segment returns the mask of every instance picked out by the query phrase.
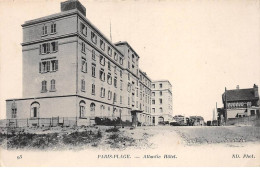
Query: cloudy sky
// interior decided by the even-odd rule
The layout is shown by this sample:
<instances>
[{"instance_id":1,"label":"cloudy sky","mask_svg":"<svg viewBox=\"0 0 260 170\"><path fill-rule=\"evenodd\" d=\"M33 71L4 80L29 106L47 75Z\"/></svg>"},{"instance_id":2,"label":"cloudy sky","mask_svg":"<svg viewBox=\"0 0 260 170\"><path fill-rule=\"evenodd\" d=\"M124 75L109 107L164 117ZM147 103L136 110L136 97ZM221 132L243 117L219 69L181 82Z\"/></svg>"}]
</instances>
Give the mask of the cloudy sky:
<instances>
[{"instance_id":1,"label":"cloudy sky","mask_svg":"<svg viewBox=\"0 0 260 170\"><path fill-rule=\"evenodd\" d=\"M204 0L196 1L182 0L154 1L141 0L135 1L122 1L116 0L112 1L98 1L80 0L86 8L87 18L108 37L110 37L110 20L112 27L112 42L127 41L140 56L140 66L153 80L160 79L169 79L173 87L173 114L197 115L201 115L207 120L212 118L212 111L217 102L219 107L222 106L221 95L225 89L235 89L237 84L242 88L252 88L254 83L260 85L260 2L255 0L208 1ZM1 116L5 117L5 99L22 97L22 49L20 44L22 40L22 30L21 25L25 21L60 12L60 1L55 0L15 1L0 0L0 110Z\"/></svg>"}]
</instances>

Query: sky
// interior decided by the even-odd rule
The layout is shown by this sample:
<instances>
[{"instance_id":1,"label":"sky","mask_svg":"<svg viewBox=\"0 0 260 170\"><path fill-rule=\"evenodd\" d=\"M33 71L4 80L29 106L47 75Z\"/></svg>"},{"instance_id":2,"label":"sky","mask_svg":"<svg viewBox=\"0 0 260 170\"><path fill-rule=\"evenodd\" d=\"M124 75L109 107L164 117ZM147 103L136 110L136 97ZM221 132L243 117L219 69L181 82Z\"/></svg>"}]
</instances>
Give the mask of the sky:
<instances>
[{"instance_id":1,"label":"sky","mask_svg":"<svg viewBox=\"0 0 260 170\"><path fill-rule=\"evenodd\" d=\"M110 21L111 27L112 42L127 41L140 56L139 66L152 80L167 79L171 82L173 93L173 115L181 114L186 116L197 115L203 116L206 121L212 119L213 110L216 106L223 107L221 96L225 89L235 89L238 84L240 88L252 88L254 83L260 86L260 0L250 0L209 1L203 0L196 1L188 0L162 0L158 1L138 0L134 1L104 0L93 1L87 0L79 0L86 8L86 16L106 37L110 37ZM5 99L22 98L22 46L22 25L26 20L30 20L60 12L60 0L33 0L14 1L0 0L0 117L5 118Z\"/></svg>"}]
</instances>

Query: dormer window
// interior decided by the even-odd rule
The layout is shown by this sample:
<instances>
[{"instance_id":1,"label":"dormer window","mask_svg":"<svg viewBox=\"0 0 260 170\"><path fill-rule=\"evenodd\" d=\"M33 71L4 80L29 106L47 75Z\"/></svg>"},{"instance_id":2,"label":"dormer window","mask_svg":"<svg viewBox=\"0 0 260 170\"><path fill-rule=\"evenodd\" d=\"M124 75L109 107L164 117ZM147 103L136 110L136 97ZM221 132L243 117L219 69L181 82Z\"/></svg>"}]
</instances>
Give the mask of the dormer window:
<instances>
[{"instance_id":1,"label":"dormer window","mask_svg":"<svg viewBox=\"0 0 260 170\"><path fill-rule=\"evenodd\" d=\"M103 40L101 38L100 41L100 47L104 52L105 48L105 44Z\"/></svg>"},{"instance_id":2,"label":"dormer window","mask_svg":"<svg viewBox=\"0 0 260 170\"><path fill-rule=\"evenodd\" d=\"M91 38L92 42L96 44L97 42L97 35L93 32L91 32Z\"/></svg>"},{"instance_id":3,"label":"dormer window","mask_svg":"<svg viewBox=\"0 0 260 170\"><path fill-rule=\"evenodd\" d=\"M110 46L108 46L108 55L111 56L112 54L112 50Z\"/></svg>"},{"instance_id":4,"label":"dormer window","mask_svg":"<svg viewBox=\"0 0 260 170\"><path fill-rule=\"evenodd\" d=\"M105 60L104 56L100 55L100 64L104 66L105 64Z\"/></svg>"},{"instance_id":5,"label":"dormer window","mask_svg":"<svg viewBox=\"0 0 260 170\"><path fill-rule=\"evenodd\" d=\"M124 58L120 57L119 61L122 66L123 64L123 59Z\"/></svg>"},{"instance_id":6,"label":"dormer window","mask_svg":"<svg viewBox=\"0 0 260 170\"><path fill-rule=\"evenodd\" d=\"M87 27L82 23L81 22L80 31L83 35L87 36Z\"/></svg>"},{"instance_id":7,"label":"dormer window","mask_svg":"<svg viewBox=\"0 0 260 170\"><path fill-rule=\"evenodd\" d=\"M118 55L115 51L114 54L114 58L116 62L118 59Z\"/></svg>"}]
</instances>

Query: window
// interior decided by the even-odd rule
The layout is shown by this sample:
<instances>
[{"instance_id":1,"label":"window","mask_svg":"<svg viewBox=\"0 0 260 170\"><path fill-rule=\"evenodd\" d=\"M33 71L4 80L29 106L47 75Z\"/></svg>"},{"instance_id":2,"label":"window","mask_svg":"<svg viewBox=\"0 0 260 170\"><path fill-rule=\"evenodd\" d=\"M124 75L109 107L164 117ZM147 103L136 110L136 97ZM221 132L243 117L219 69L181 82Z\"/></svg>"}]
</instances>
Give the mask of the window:
<instances>
[{"instance_id":1,"label":"window","mask_svg":"<svg viewBox=\"0 0 260 170\"><path fill-rule=\"evenodd\" d=\"M117 101L117 97L116 93L114 93L113 102L115 103Z\"/></svg>"},{"instance_id":2,"label":"window","mask_svg":"<svg viewBox=\"0 0 260 170\"><path fill-rule=\"evenodd\" d=\"M79 104L80 108L80 113L79 117L81 118L85 118L86 114L85 109L85 105L86 105L85 101L82 100L82 102L81 100Z\"/></svg>"},{"instance_id":3,"label":"window","mask_svg":"<svg viewBox=\"0 0 260 170\"><path fill-rule=\"evenodd\" d=\"M80 31L83 35L87 36L87 27L82 23L81 22Z\"/></svg>"},{"instance_id":4,"label":"window","mask_svg":"<svg viewBox=\"0 0 260 170\"><path fill-rule=\"evenodd\" d=\"M128 97L128 105L130 105L130 97Z\"/></svg>"},{"instance_id":5,"label":"window","mask_svg":"<svg viewBox=\"0 0 260 170\"><path fill-rule=\"evenodd\" d=\"M96 50L92 49L92 59L95 60L96 60L95 55L95 51Z\"/></svg>"},{"instance_id":6,"label":"window","mask_svg":"<svg viewBox=\"0 0 260 170\"><path fill-rule=\"evenodd\" d=\"M105 64L105 60L104 56L100 55L100 64L104 66Z\"/></svg>"},{"instance_id":7,"label":"window","mask_svg":"<svg viewBox=\"0 0 260 170\"><path fill-rule=\"evenodd\" d=\"M92 42L96 44L97 42L97 35L93 32L91 32L91 38Z\"/></svg>"},{"instance_id":8,"label":"window","mask_svg":"<svg viewBox=\"0 0 260 170\"><path fill-rule=\"evenodd\" d=\"M47 92L47 81L43 80L45 81L42 81L42 88L41 92Z\"/></svg>"},{"instance_id":9,"label":"window","mask_svg":"<svg viewBox=\"0 0 260 170\"><path fill-rule=\"evenodd\" d=\"M45 24L42 28L42 35L47 35L47 26Z\"/></svg>"},{"instance_id":10,"label":"window","mask_svg":"<svg viewBox=\"0 0 260 170\"><path fill-rule=\"evenodd\" d=\"M120 70L120 76L122 79L122 73L123 75L121 68Z\"/></svg>"},{"instance_id":11,"label":"window","mask_svg":"<svg viewBox=\"0 0 260 170\"><path fill-rule=\"evenodd\" d=\"M55 84L55 80L53 78L51 81L51 86L50 91L56 91Z\"/></svg>"},{"instance_id":12,"label":"window","mask_svg":"<svg viewBox=\"0 0 260 170\"><path fill-rule=\"evenodd\" d=\"M155 108L152 108L152 113L155 113Z\"/></svg>"},{"instance_id":13,"label":"window","mask_svg":"<svg viewBox=\"0 0 260 170\"><path fill-rule=\"evenodd\" d=\"M107 83L111 85L112 83L112 78L111 73L108 73L107 76Z\"/></svg>"},{"instance_id":14,"label":"window","mask_svg":"<svg viewBox=\"0 0 260 170\"><path fill-rule=\"evenodd\" d=\"M130 62L128 60L128 69L130 69Z\"/></svg>"},{"instance_id":15,"label":"window","mask_svg":"<svg viewBox=\"0 0 260 170\"><path fill-rule=\"evenodd\" d=\"M120 104L122 104L122 96L120 96Z\"/></svg>"},{"instance_id":16,"label":"window","mask_svg":"<svg viewBox=\"0 0 260 170\"><path fill-rule=\"evenodd\" d=\"M105 76L104 69L101 68L100 73L100 80L105 81Z\"/></svg>"},{"instance_id":17,"label":"window","mask_svg":"<svg viewBox=\"0 0 260 170\"><path fill-rule=\"evenodd\" d=\"M128 80L130 80L130 73L128 73Z\"/></svg>"},{"instance_id":18,"label":"window","mask_svg":"<svg viewBox=\"0 0 260 170\"><path fill-rule=\"evenodd\" d=\"M81 50L84 54L85 52L86 48L85 50L85 44L86 43L82 42L82 49Z\"/></svg>"},{"instance_id":19,"label":"window","mask_svg":"<svg viewBox=\"0 0 260 170\"><path fill-rule=\"evenodd\" d=\"M17 107L15 101L13 101L11 108L12 109L12 113L11 118L16 118L17 116Z\"/></svg>"},{"instance_id":20,"label":"window","mask_svg":"<svg viewBox=\"0 0 260 170\"><path fill-rule=\"evenodd\" d=\"M40 54L45 54L54 53L58 51L58 41L54 41L52 42L40 44L39 51Z\"/></svg>"},{"instance_id":21,"label":"window","mask_svg":"<svg viewBox=\"0 0 260 170\"><path fill-rule=\"evenodd\" d=\"M135 57L133 53L132 56L132 62L135 62L135 59L134 61Z\"/></svg>"},{"instance_id":22,"label":"window","mask_svg":"<svg viewBox=\"0 0 260 170\"><path fill-rule=\"evenodd\" d=\"M132 84L128 83L127 90L129 93L131 90L131 85Z\"/></svg>"},{"instance_id":23,"label":"window","mask_svg":"<svg viewBox=\"0 0 260 170\"><path fill-rule=\"evenodd\" d=\"M85 58L82 58L82 62L81 71L85 73L87 73L87 63Z\"/></svg>"},{"instance_id":24,"label":"window","mask_svg":"<svg viewBox=\"0 0 260 170\"><path fill-rule=\"evenodd\" d=\"M152 104L155 104L155 100L152 100Z\"/></svg>"},{"instance_id":25,"label":"window","mask_svg":"<svg viewBox=\"0 0 260 170\"><path fill-rule=\"evenodd\" d=\"M114 77L114 87L117 88L117 77Z\"/></svg>"},{"instance_id":26,"label":"window","mask_svg":"<svg viewBox=\"0 0 260 170\"><path fill-rule=\"evenodd\" d=\"M51 26L51 34L57 33L56 32L56 23L52 23Z\"/></svg>"},{"instance_id":27,"label":"window","mask_svg":"<svg viewBox=\"0 0 260 170\"><path fill-rule=\"evenodd\" d=\"M96 66L93 62L92 64L92 77L96 77L96 73L95 75L96 71Z\"/></svg>"},{"instance_id":28,"label":"window","mask_svg":"<svg viewBox=\"0 0 260 170\"><path fill-rule=\"evenodd\" d=\"M96 104L92 103L90 105L90 111L93 112L95 111L95 105Z\"/></svg>"},{"instance_id":29,"label":"window","mask_svg":"<svg viewBox=\"0 0 260 170\"><path fill-rule=\"evenodd\" d=\"M51 52L53 53L58 51L58 42L57 41L55 42L51 42Z\"/></svg>"},{"instance_id":30,"label":"window","mask_svg":"<svg viewBox=\"0 0 260 170\"><path fill-rule=\"evenodd\" d=\"M105 48L105 44L103 40L101 38L100 41L100 47L104 52Z\"/></svg>"},{"instance_id":31,"label":"window","mask_svg":"<svg viewBox=\"0 0 260 170\"><path fill-rule=\"evenodd\" d=\"M155 84L152 84L152 88L155 88Z\"/></svg>"},{"instance_id":32,"label":"window","mask_svg":"<svg viewBox=\"0 0 260 170\"><path fill-rule=\"evenodd\" d=\"M111 70L111 64L109 60L108 63L108 70Z\"/></svg>"},{"instance_id":33,"label":"window","mask_svg":"<svg viewBox=\"0 0 260 170\"><path fill-rule=\"evenodd\" d=\"M162 99L159 99L160 104L162 104Z\"/></svg>"},{"instance_id":34,"label":"window","mask_svg":"<svg viewBox=\"0 0 260 170\"><path fill-rule=\"evenodd\" d=\"M101 87L101 91L100 95L103 99L105 96L105 88Z\"/></svg>"},{"instance_id":35,"label":"window","mask_svg":"<svg viewBox=\"0 0 260 170\"><path fill-rule=\"evenodd\" d=\"M112 54L112 50L110 46L108 46L108 51L107 51L109 56L113 55Z\"/></svg>"},{"instance_id":36,"label":"window","mask_svg":"<svg viewBox=\"0 0 260 170\"><path fill-rule=\"evenodd\" d=\"M123 59L124 58L120 57L119 61L122 66L123 64Z\"/></svg>"},{"instance_id":37,"label":"window","mask_svg":"<svg viewBox=\"0 0 260 170\"><path fill-rule=\"evenodd\" d=\"M161 114L163 111L162 107L159 108Z\"/></svg>"},{"instance_id":38,"label":"window","mask_svg":"<svg viewBox=\"0 0 260 170\"><path fill-rule=\"evenodd\" d=\"M162 96L162 91L160 91L160 96Z\"/></svg>"},{"instance_id":39,"label":"window","mask_svg":"<svg viewBox=\"0 0 260 170\"><path fill-rule=\"evenodd\" d=\"M85 92L85 80L83 78L81 81L81 91Z\"/></svg>"},{"instance_id":40,"label":"window","mask_svg":"<svg viewBox=\"0 0 260 170\"><path fill-rule=\"evenodd\" d=\"M117 66L115 66L114 69L114 73L117 74Z\"/></svg>"},{"instance_id":41,"label":"window","mask_svg":"<svg viewBox=\"0 0 260 170\"><path fill-rule=\"evenodd\" d=\"M163 87L161 83L159 85L161 89Z\"/></svg>"},{"instance_id":42,"label":"window","mask_svg":"<svg viewBox=\"0 0 260 170\"><path fill-rule=\"evenodd\" d=\"M114 58L116 62L118 59L118 55L115 51L114 54Z\"/></svg>"},{"instance_id":43,"label":"window","mask_svg":"<svg viewBox=\"0 0 260 170\"><path fill-rule=\"evenodd\" d=\"M155 92L152 92L152 96L154 97L155 96Z\"/></svg>"},{"instance_id":44,"label":"window","mask_svg":"<svg viewBox=\"0 0 260 170\"><path fill-rule=\"evenodd\" d=\"M93 96L94 94L95 96L95 84L92 84L92 92L91 90Z\"/></svg>"},{"instance_id":45,"label":"window","mask_svg":"<svg viewBox=\"0 0 260 170\"><path fill-rule=\"evenodd\" d=\"M46 60L48 61L43 61L39 63L39 73L43 73L52 72L58 71L58 60Z\"/></svg>"},{"instance_id":46,"label":"window","mask_svg":"<svg viewBox=\"0 0 260 170\"><path fill-rule=\"evenodd\" d=\"M112 96L112 91L109 90L108 93L108 100L111 100Z\"/></svg>"},{"instance_id":47,"label":"window","mask_svg":"<svg viewBox=\"0 0 260 170\"><path fill-rule=\"evenodd\" d=\"M39 103L35 101L35 102L32 103L30 107L31 109L31 110L30 114L32 118L37 118L39 116L39 112L40 104Z\"/></svg>"},{"instance_id":48,"label":"window","mask_svg":"<svg viewBox=\"0 0 260 170\"><path fill-rule=\"evenodd\" d=\"M120 81L120 89L122 92L123 85L123 81L121 79Z\"/></svg>"}]
</instances>

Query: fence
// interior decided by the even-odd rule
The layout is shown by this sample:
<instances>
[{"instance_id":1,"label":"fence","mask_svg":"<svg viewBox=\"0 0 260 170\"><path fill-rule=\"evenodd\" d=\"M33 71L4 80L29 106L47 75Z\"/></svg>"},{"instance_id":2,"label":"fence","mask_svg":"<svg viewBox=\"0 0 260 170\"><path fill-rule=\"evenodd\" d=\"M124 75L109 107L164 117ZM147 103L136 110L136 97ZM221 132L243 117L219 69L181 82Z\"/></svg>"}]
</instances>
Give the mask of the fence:
<instances>
[{"instance_id":1,"label":"fence","mask_svg":"<svg viewBox=\"0 0 260 170\"><path fill-rule=\"evenodd\" d=\"M4 119L0 120L0 127L49 127L64 126L68 127L73 126L79 126L86 125L84 126L99 125L108 125L115 126L120 125L127 126L131 126L131 117L127 116L115 117L95 117L91 116L93 117L86 117L82 118L76 117L61 117L41 118L37 118L17 119Z\"/></svg>"}]
</instances>

